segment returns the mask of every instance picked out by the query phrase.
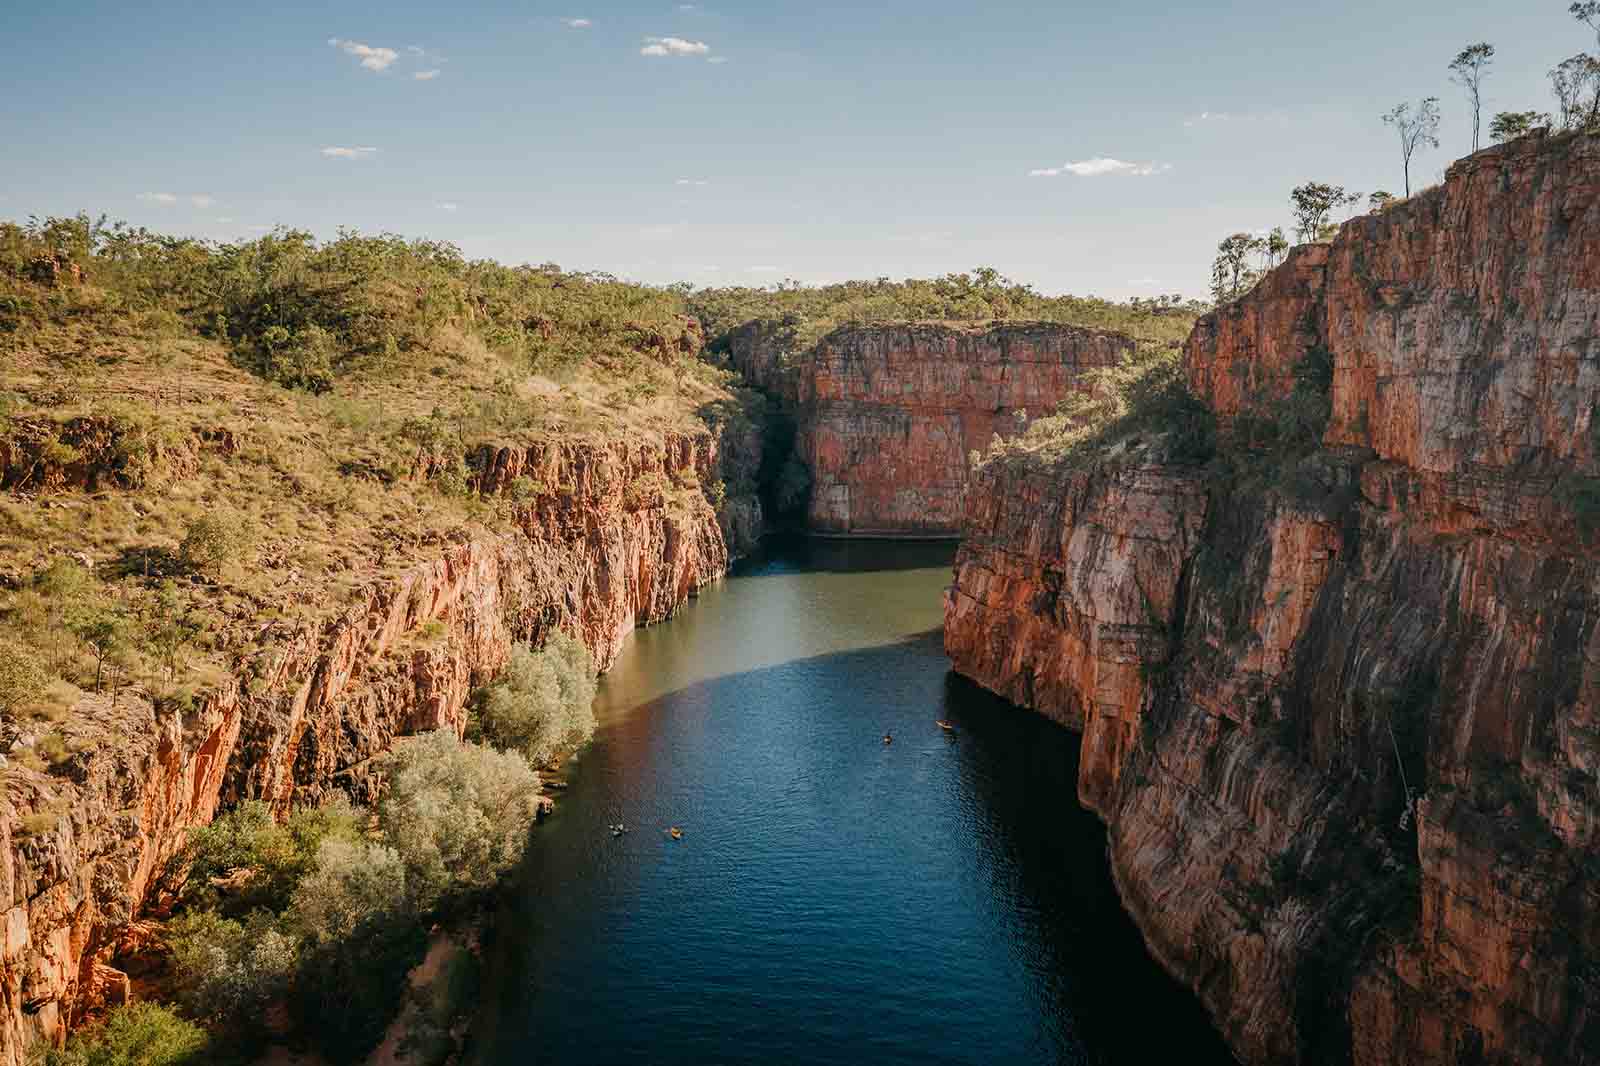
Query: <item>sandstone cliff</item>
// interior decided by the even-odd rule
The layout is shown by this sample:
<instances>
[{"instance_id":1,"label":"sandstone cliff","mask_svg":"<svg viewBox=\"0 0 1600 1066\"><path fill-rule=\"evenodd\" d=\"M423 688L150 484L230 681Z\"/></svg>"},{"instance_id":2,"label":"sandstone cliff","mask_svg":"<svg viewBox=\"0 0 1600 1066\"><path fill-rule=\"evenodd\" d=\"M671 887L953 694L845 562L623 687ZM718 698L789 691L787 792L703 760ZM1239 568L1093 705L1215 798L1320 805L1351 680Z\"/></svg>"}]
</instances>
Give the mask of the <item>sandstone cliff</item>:
<instances>
[{"instance_id":1,"label":"sandstone cliff","mask_svg":"<svg viewBox=\"0 0 1600 1066\"><path fill-rule=\"evenodd\" d=\"M468 691L500 669L514 641L540 638L557 626L580 634L605 668L632 627L664 619L727 568L730 535L749 536L761 523L752 499L731 499L715 510L701 487L727 475L723 450L731 445L748 455L752 445L701 432L628 440L564 440L487 450L474 457L481 491L492 496L531 485L532 493L511 508L515 531L461 536L432 545L395 577L375 579L349 604L315 622L265 621L224 682L189 717L158 713L136 696L86 698L64 726L73 754L65 770L46 775L13 765L0 804L0 1065L21 1066L33 1045L58 1038L85 1007L126 995L127 979L110 965L131 922L158 894L161 878L190 826L208 822L220 805L255 796L283 805L339 788L369 797L372 761L398 735L437 728L462 729Z\"/></svg>"},{"instance_id":2,"label":"sandstone cliff","mask_svg":"<svg viewBox=\"0 0 1600 1066\"><path fill-rule=\"evenodd\" d=\"M959 530L972 452L985 450L996 433L1008 438L1025 426L1028 417L1050 412L1076 386L1084 369L1113 364L1134 346L1131 339L1113 332L1052 324L907 324L841 327L805 351L786 351L787 333L774 323L755 322L734 333L728 346L734 363L751 383L785 399L797 420L796 450L811 471L812 485L807 520L811 530L832 534L953 537Z\"/></svg>"},{"instance_id":3,"label":"sandstone cliff","mask_svg":"<svg viewBox=\"0 0 1600 1066\"><path fill-rule=\"evenodd\" d=\"M1514 142L1460 161L1442 186L1344 226L1332 244L1301 249L1248 296L1199 322L1185 350L1186 378L1229 436L1258 439L1247 427L1291 410L1318 365L1331 368L1320 448L1276 462L1261 450L1203 467L1170 463L1150 441L1097 460L1046 463L1015 455L986 465L971 495L946 616L946 644L958 671L1085 732L1079 798L1106 818L1117 883L1153 952L1200 996L1246 1063L1600 1063L1600 481L1600 346L1600 140L1584 137Z\"/></svg>"}]
</instances>

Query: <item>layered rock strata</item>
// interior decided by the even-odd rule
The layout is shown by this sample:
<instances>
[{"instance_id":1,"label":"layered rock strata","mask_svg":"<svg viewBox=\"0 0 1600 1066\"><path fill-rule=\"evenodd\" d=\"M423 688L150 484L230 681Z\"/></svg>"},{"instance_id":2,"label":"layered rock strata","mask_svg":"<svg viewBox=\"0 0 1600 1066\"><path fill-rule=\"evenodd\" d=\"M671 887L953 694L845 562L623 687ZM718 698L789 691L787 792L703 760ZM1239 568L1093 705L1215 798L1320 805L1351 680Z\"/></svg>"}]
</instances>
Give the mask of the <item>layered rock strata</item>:
<instances>
[{"instance_id":1,"label":"layered rock strata","mask_svg":"<svg viewBox=\"0 0 1600 1066\"><path fill-rule=\"evenodd\" d=\"M630 441L562 441L486 450L471 458L483 493L516 495L513 532L467 536L436 544L396 576L372 581L351 604L314 622L267 621L230 666L229 677L189 716L158 712L138 696L88 697L61 726L72 756L53 773L35 773L12 763L0 807L0 1065L21 1066L38 1044L56 1041L85 1009L125 994L126 980L110 964L121 935L153 898L189 827L208 822L221 805L261 797L281 808L339 788L369 799L375 786L374 763L396 736L434 729L463 729L467 695L501 668L514 641L538 640L557 627L580 634L603 668L609 666L632 627L663 620L727 568L731 551L722 531L760 528L752 500L728 500L719 515L704 488L725 475L720 438L701 432Z\"/></svg>"},{"instance_id":2,"label":"layered rock strata","mask_svg":"<svg viewBox=\"0 0 1600 1066\"><path fill-rule=\"evenodd\" d=\"M1479 153L1451 167L1444 185L1343 227L1332 244L1301 249L1250 294L1199 322L1184 352L1188 382L1227 430L1244 419L1275 418L1316 391L1316 367L1332 367L1320 450L1292 459L1242 455L1229 472L1163 463L1156 444L1108 458L1043 463L1016 456L986 465L966 505L966 535L947 602L946 643L958 671L1085 732L1079 798L1105 817L1116 881L1155 955L1198 994L1245 1063L1600 1063L1600 472L1600 139L1525 140Z\"/></svg>"},{"instance_id":3,"label":"layered rock strata","mask_svg":"<svg viewBox=\"0 0 1600 1066\"><path fill-rule=\"evenodd\" d=\"M972 454L986 450L994 436L1009 438L1025 429L1030 417L1050 413L1079 383L1085 369L1111 365L1134 347L1130 338L1111 332L1050 324L903 324L841 327L804 351L789 351L788 332L773 324L757 321L735 332L730 341L732 360L750 382L786 400L797 420L796 450L813 476L807 523L813 531L836 535L953 536L959 531Z\"/></svg>"}]
</instances>

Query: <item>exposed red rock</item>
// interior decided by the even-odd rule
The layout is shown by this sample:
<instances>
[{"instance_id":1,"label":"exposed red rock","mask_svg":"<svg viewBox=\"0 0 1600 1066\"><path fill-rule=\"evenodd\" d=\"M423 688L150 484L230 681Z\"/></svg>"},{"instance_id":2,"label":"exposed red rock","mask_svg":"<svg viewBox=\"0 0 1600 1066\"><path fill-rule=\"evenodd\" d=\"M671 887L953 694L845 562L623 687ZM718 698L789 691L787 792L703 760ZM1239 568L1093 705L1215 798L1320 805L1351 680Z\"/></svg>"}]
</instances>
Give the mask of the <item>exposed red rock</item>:
<instances>
[{"instance_id":1,"label":"exposed red rock","mask_svg":"<svg viewBox=\"0 0 1600 1066\"><path fill-rule=\"evenodd\" d=\"M752 323L731 337L732 359L753 383L785 397L795 407L798 425L796 449L811 471L813 483L807 521L813 531L840 535L954 536L959 530L972 453L985 451L994 437L1010 438L1025 428L1029 417L1051 412L1078 384L1084 369L1112 365L1134 346L1130 338L1111 332L1044 323L982 325L904 324L841 327L804 352L786 351L787 332L769 323Z\"/></svg>"},{"instance_id":2,"label":"exposed red rock","mask_svg":"<svg viewBox=\"0 0 1600 1066\"><path fill-rule=\"evenodd\" d=\"M1600 460L1592 420L1600 392L1600 139L1568 137L1502 145L1455 164L1443 186L1344 226L1331 245L1300 250L1249 295L1198 323L1184 354L1190 384L1226 425L1245 412L1271 415L1308 353L1332 362L1331 414L1321 450L1292 468L1222 477L1125 454L1110 462L1052 466L1012 459L986 465L967 505L967 534L947 603L946 644L958 669L1001 693L1086 730L1079 795L1106 819L1116 881L1155 956L1199 995L1246 1063L1600 1063L1600 553L1594 535Z\"/></svg>"},{"instance_id":3,"label":"exposed red rock","mask_svg":"<svg viewBox=\"0 0 1600 1066\"><path fill-rule=\"evenodd\" d=\"M81 1011L122 995L127 985L108 962L141 909L159 893L161 876L192 826L208 822L222 803L258 797L282 806L339 788L370 798L373 760L399 735L438 728L462 730L468 692L501 668L513 644L560 628L580 634L604 668L610 665L631 628L665 619L727 567L731 550L702 486L723 475L719 439L703 432L651 440L559 441L504 449L476 457L484 492L532 491L514 508L518 531L439 545L433 558L371 585L338 616L319 623L266 622L225 683L188 718L160 715L138 697L88 698L63 727L75 754L65 776L13 768L12 787L0 800L0 1066L21 1066L37 1043L59 1040ZM735 500L724 511L750 511L752 502ZM737 528L753 524L748 516L723 522Z\"/></svg>"}]
</instances>

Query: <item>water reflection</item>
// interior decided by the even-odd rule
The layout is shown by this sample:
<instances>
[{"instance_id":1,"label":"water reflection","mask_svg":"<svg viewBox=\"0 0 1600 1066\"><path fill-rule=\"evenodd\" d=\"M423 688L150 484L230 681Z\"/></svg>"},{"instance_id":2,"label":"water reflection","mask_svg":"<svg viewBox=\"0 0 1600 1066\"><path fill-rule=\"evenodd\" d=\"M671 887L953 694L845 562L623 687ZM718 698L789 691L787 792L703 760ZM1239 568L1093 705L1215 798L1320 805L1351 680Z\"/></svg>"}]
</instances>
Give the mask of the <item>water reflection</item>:
<instances>
[{"instance_id":1,"label":"water reflection","mask_svg":"<svg viewBox=\"0 0 1600 1066\"><path fill-rule=\"evenodd\" d=\"M1196 1005L1159 974L1114 900L1098 823L1074 804L1075 737L947 675L937 629L950 546L783 545L667 624L638 635L602 689L602 731L582 758L555 818L536 833L517 895L503 917L484 1049L486 1061L899 1063L1060 1062L1141 1063L1181 1054L1185 1062L1228 1061ZM868 570L875 554L920 564ZM621 819L636 831L614 839L604 827ZM953 738L933 724L941 717L958 726Z\"/></svg>"}]
</instances>

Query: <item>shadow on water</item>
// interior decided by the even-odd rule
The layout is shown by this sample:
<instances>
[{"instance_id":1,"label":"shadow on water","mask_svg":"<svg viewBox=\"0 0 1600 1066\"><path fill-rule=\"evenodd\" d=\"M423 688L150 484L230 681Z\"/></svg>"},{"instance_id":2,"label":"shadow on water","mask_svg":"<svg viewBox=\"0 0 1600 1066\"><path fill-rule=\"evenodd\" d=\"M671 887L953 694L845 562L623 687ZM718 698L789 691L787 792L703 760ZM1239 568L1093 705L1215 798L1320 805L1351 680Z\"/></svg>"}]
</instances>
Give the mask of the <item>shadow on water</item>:
<instances>
[{"instance_id":1,"label":"shadow on water","mask_svg":"<svg viewBox=\"0 0 1600 1066\"><path fill-rule=\"evenodd\" d=\"M771 535L764 540L761 550L751 558L735 564L731 574L735 578L800 572L869 573L937 568L949 569L958 543L957 539L898 540L856 537L827 538L794 533Z\"/></svg>"},{"instance_id":2,"label":"shadow on water","mask_svg":"<svg viewBox=\"0 0 1600 1066\"><path fill-rule=\"evenodd\" d=\"M700 617L694 641L638 639L608 682L601 732L578 762L554 818L539 830L498 923L478 1059L490 1063L1064 1063L1231 1062L1196 1002L1157 969L1118 903L1107 868L1104 829L1074 798L1078 738L949 674L928 606L897 607L904 576L889 572L866 583L836 617L755 592L762 584L730 580L728 598L698 606L682 617ZM641 703L626 666L630 656L677 679L655 680ZM837 629L876 618L880 641L862 646L857 633L835 651ZM694 659L753 654L761 665L698 671ZM762 641L788 644L796 657L767 663ZM923 565L922 592L937 599L939 571ZM800 566L791 553L758 569ZM633 831L614 838L606 827L620 820ZM938 717L957 725L954 737L938 730Z\"/></svg>"}]
</instances>

